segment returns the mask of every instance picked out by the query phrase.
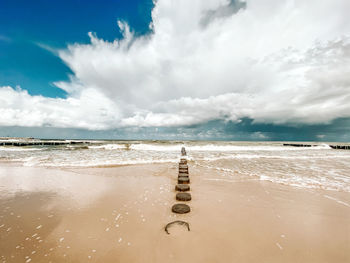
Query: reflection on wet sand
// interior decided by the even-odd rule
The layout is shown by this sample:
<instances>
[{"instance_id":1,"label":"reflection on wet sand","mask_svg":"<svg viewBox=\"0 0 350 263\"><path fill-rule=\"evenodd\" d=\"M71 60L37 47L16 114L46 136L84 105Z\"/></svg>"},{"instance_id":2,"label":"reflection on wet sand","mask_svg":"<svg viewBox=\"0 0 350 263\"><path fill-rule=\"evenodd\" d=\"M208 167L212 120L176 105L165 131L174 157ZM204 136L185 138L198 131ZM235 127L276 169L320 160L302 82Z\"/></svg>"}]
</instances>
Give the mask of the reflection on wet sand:
<instances>
[{"instance_id":1,"label":"reflection on wet sand","mask_svg":"<svg viewBox=\"0 0 350 263\"><path fill-rule=\"evenodd\" d=\"M0 199L0 207L1 211L0 222L1 222L0 229L1 236L0 243L2 260L9 262L29 262L34 258L42 258L50 256L53 252L53 248L56 248L56 243L48 238L51 233L58 227L62 219L62 215L60 215L59 210L54 207L48 208L54 196L50 193L44 192L35 192L31 193L18 193L9 198Z\"/></svg>"},{"instance_id":2,"label":"reflection on wet sand","mask_svg":"<svg viewBox=\"0 0 350 263\"><path fill-rule=\"evenodd\" d=\"M350 260L350 210L348 206L350 193L342 192L295 188L263 181L247 180L243 177L235 176L228 177L220 171L197 166L191 169L191 191L193 198L190 202L192 211L186 215L178 215L171 213L170 206L175 203L174 186L177 176L177 164L138 165L109 168L86 168L66 170L20 167L3 165L0 169L0 252L1 260L5 262L319 262L346 262ZM176 220L185 220L191 224L191 231L175 226L171 230L171 235L167 235L164 230L165 224Z\"/></svg>"}]
</instances>

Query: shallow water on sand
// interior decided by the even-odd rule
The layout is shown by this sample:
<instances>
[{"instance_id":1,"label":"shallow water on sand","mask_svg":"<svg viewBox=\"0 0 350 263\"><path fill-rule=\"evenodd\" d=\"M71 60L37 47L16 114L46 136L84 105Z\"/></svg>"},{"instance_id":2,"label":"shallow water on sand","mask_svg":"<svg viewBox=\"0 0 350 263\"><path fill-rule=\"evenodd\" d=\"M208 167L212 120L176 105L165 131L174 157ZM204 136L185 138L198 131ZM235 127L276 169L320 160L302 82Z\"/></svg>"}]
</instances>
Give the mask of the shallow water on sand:
<instances>
[{"instance_id":1,"label":"shallow water on sand","mask_svg":"<svg viewBox=\"0 0 350 263\"><path fill-rule=\"evenodd\" d=\"M317 146L304 148L285 146L280 142L207 142L153 141L90 141L88 145L82 145L24 147L0 147L0 160L8 162L19 162L25 166L56 167L110 167L122 165L157 163L176 163L179 159L179 153L182 146L186 147L189 159L193 165L220 171L227 180L240 177L263 180L305 188L325 189L350 192L350 150L333 150L326 144L316 143Z\"/></svg>"}]
</instances>

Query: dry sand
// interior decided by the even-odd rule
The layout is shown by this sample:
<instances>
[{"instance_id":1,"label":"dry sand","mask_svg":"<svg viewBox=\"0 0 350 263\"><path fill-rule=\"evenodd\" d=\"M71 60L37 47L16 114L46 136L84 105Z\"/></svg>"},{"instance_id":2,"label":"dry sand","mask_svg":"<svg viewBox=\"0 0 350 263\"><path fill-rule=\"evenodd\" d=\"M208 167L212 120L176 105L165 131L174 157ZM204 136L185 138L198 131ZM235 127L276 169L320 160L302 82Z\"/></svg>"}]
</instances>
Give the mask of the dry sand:
<instances>
[{"instance_id":1,"label":"dry sand","mask_svg":"<svg viewBox=\"0 0 350 263\"><path fill-rule=\"evenodd\" d=\"M192 202L188 202L192 210L189 214L176 215L171 212L171 207L175 202L175 189L177 170L177 164L144 165L104 168L88 168L64 170L14 166L3 163L0 166L0 262L183 262L350 262L350 193L297 188L251 179L221 180L219 172L202 168L190 168ZM183 226L174 226L169 229L170 235L165 233L164 226L174 220L184 220L190 223L190 232Z\"/></svg>"}]
</instances>

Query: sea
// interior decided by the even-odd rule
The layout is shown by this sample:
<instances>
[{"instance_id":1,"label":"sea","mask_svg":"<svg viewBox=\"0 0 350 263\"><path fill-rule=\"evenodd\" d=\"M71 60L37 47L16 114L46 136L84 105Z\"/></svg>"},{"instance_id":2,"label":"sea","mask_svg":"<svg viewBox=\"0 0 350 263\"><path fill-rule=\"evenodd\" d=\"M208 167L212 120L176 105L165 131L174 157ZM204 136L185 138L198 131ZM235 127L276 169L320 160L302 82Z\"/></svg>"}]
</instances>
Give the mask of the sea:
<instances>
[{"instance_id":1,"label":"sea","mask_svg":"<svg viewBox=\"0 0 350 263\"><path fill-rule=\"evenodd\" d=\"M60 168L89 167L111 167L124 165L170 163L177 163L181 157L181 148L185 147L190 165L194 168L199 167L218 171L222 176L221 180L230 180L236 178L242 178L268 181L298 187L350 192L350 150L338 150L330 148L329 143L318 143L312 142L313 147L302 147L284 146L284 142L254 142L198 141L139 141L85 140L86 143L49 146L0 146L0 163L14 163L24 166L55 167ZM16 143L21 140L16 139Z\"/></svg>"}]
</instances>

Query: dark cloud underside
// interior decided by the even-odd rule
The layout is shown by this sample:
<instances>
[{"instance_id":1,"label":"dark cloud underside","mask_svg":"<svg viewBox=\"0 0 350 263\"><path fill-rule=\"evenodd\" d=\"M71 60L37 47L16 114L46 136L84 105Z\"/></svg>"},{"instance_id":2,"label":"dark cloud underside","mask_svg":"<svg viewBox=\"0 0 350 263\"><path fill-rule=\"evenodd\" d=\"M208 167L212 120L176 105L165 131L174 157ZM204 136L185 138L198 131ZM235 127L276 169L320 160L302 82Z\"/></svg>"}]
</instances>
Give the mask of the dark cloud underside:
<instances>
[{"instance_id":1,"label":"dark cloud underside","mask_svg":"<svg viewBox=\"0 0 350 263\"><path fill-rule=\"evenodd\" d=\"M101 131L90 131L82 129L75 129L47 127L40 128L36 127L0 127L0 136L7 136L30 137L52 139L52 138L71 139L97 139L146 140L150 139L161 140L231 140L264 141L333 141L346 142L350 141L350 118L346 119L338 119L331 123L326 125L314 125L288 126L268 124L254 124L251 119L243 119L240 123L224 122L220 120L212 121L204 124L194 125L187 127L162 127L158 128L154 127L140 127L124 128Z\"/></svg>"}]
</instances>

